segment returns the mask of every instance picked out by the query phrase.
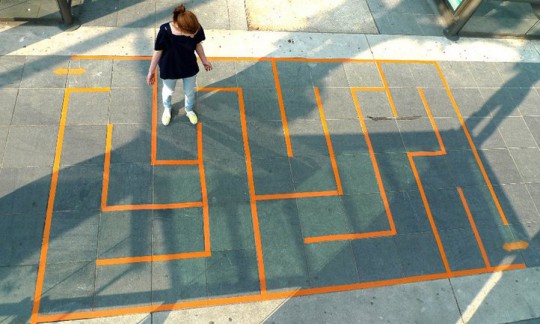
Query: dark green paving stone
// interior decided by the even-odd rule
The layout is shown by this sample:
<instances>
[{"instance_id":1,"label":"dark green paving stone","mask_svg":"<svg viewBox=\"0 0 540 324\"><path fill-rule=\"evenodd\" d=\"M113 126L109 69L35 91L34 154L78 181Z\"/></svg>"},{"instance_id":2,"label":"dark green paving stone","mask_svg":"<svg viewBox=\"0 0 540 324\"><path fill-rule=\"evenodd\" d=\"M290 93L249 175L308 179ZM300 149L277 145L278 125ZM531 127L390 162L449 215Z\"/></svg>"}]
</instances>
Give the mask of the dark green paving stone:
<instances>
[{"instance_id":1,"label":"dark green paving stone","mask_svg":"<svg viewBox=\"0 0 540 324\"><path fill-rule=\"evenodd\" d=\"M359 277L361 282L366 282L402 278L402 273L401 264L397 248L393 237L379 237L381 238L363 239L351 241L351 245L353 250Z\"/></svg>"},{"instance_id":2,"label":"dark green paving stone","mask_svg":"<svg viewBox=\"0 0 540 324\"><path fill-rule=\"evenodd\" d=\"M348 62L343 64L344 68L347 78L349 86L354 87L373 87L382 86L382 81L378 70L375 62Z\"/></svg>"},{"instance_id":3,"label":"dark green paving stone","mask_svg":"<svg viewBox=\"0 0 540 324\"><path fill-rule=\"evenodd\" d=\"M78 311L91 311L93 306L93 296L94 292L96 267L95 262L67 262L69 263L51 264L47 266L40 306L40 314L55 313L64 313Z\"/></svg>"},{"instance_id":4,"label":"dark green paving stone","mask_svg":"<svg viewBox=\"0 0 540 324\"><path fill-rule=\"evenodd\" d=\"M438 63L443 73L444 77L448 83L451 89L458 87L477 87L476 82L470 68L471 63L467 62L457 62L450 61L446 62L440 62Z\"/></svg>"},{"instance_id":5,"label":"dark green paving stone","mask_svg":"<svg viewBox=\"0 0 540 324\"><path fill-rule=\"evenodd\" d=\"M11 127L10 129L4 154L3 167L46 166L52 166L56 149L57 135L57 126L21 126L19 127Z\"/></svg>"},{"instance_id":6,"label":"dark green paving stone","mask_svg":"<svg viewBox=\"0 0 540 324\"><path fill-rule=\"evenodd\" d=\"M147 61L137 60L117 60L113 61L112 84L112 88L120 88L133 87L140 88L147 87L146 78L150 64L151 63Z\"/></svg>"},{"instance_id":7,"label":"dark green paving stone","mask_svg":"<svg viewBox=\"0 0 540 324\"><path fill-rule=\"evenodd\" d=\"M359 107L354 107L355 113L357 113L356 108L360 109L361 114L364 118L391 117L393 116L392 110L386 92L380 91L355 91L354 94L356 96Z\"/></svg>"},{"instance_id":8,"label":"dark green paving stone","mask_svg":"<svg viewBox=\"0 0 540 324\"><path fill-rule=\"evenodd\" d=\"M399 234L395 237L395 241L401 262L403 274L404 277L416 276L430 274L443 273L445 270L435 239L432 233L416 233L414 234Z\"/></svg>"},{"instance_id":9,"label":"dark green paving stone","mask_svg":"<svg viewBox=\"0 0 540 324\"><path fill-rule=\"evenodd\" d=\"M182 209L160 210L154 211L154 215L151 226L152 230L152 255L172 254L188 252L198 252L204 250L203 213L202 208L186 208Z\"/></svg>"},{"instance_id":10,"label":"dark green paving stone","mask_svg":"<svg viewBox=\"0 0 540 324\"><path fill-rule=\"evenodd\" d=\"M138 306L151 304L152 294L152 279L151 277L152 263L137 263L133 264L127 264L97 267L96 284L94 301L95 309L109 309L124 306Z\"/></svg>"},{"instance_id":11,"label":"dark green paving stone","mask_svg":"<svg viewBox=\"0 0 540 324\"><path fill-rule=\"evenodd\" d=\"M521 149L510 149L509 151L516 164L519 171L522 177L525 182L540 182L540 165L538 162L540 158L540 150L537 148L523 148Z\"/></svg>"},{"instance_id":12,"label":"dark green paving stone","mask_svg":"<svg viewBox=\"0 0 540 324\"><path fill-rule=\"evenodd\" d=\"M469 228L470 224L468 220L467 215L459 196L457 190L453 188L448 189L434 190L430 189L426 190L426 196L436 227L441 230L450 229L458 229Z\"/></svg>"},{"instance_id":13,"label":"dark green paving stone","mask_svg":"<svg viewBox=\"0 0 540 324\"><path fill-rule=\"evenodd\" d=\"M21 87L26 88L65 88L67 81L67 74L59 74L55 73L55 70L60 69L67 69L69 66L69 60L67 60L65 56L27 56L25 63L21 83Z\"/></svg>"},{"instance_id":14,"label":"dark green paving stone","mask_svg":"<svg viewBox=\"0 0 540 324\"><path fill-rule=\"evenodd\" d=\"M376 179L372 162L368 154L357 154L353 155L340 155L336 157L336 160L339 172L340 179L344 194L367 193L379 192L379 188Z\"/></svg>"},{"instance_id":15,"label":"dark green paving stone","mask_svg":"<svg viewBox=\"0 0 540 324\"><path fill-rule=\"evenodd\" d=\"M512 96L513 89L507 88L480 88L481 95L484 99L484 103L481 109L489 111L492 117L496 117L503 118L510 116L520 116L521 114L518 108L520 100L515 100Z\"/></svg>"},{"instance_id":16,"label":"dark green paving stone","mask_svg":"<svg viewBox=\"0 0 540 324\"><path fill-rule=\"evenodd\" d=\"M405 118L409 118L426 117L427 113L420 96L417 88L407 87L400 88L391 88L390 90L392 98L394 102L395 108L399 117Z\"/></svg>"},{"instance_id":17,"label":"dark green paving stone","mask_svg":"<svg viewBox=\"0 0 540 324\"><path fill-rule=\"evenodd\" d=\"M98 165L77 165L75 166L70 166L64 169L59 173L55 204L55 210L83 210L90 209L99 210L102 190L103 172L103 167ZM109 203L113 202L109 198Z\"/></svg>"},{"instance_id":18,"label":"dark green paving stone","mask_svg":"<svg viewBox=\"0 0 540 324\"><path fill-rule=\"evenodd\" d=\"M201 73L197 74L197 87L217 87L234 88L238 87L236 75L235 62L230 62L212 61L213 69L210 73L206 73L201 65L200 66Z\"/></svg>"},{"instance_id":19,"label":"dark green paving stone","mask_svg":"<svg viewBox=\"0 0 540 324\"><path fill-rule=\"evenodd\" d=\"M316 244L310 244L306 246L306 250L308 269L310 277L310 282L312 287L319 287L357 283L359 280L359 275L356 266L354 254L353 250L349 241L337 241L333 242Z\"/></svg>"},{"instance_id":20,"label":"dark green paving stone","mask_svg":"<svg viewBox=\"0 0 540 324\"><path fill-rule=\"evenodd\" d=\"M307 268L304 244L295 242L296 244L278 246L264 249L264 260L267 288L270 290L274 290L296 288L305 288L310 286L309 281L309 276Z\"/></svg>"},{"instance_id":21,"label":"dark green paving stone","mask_svg":"<svg viewBox=\"0 0 540 324\"><path fill-rule=\"evenodd\" d=\"M499 149L495 150L483 150L478 152L488 176L492 183L496 185L515 183L520 183L522 179L517 167L508 150L504 149Z\"/></svg>"},{"instance_id":22,"label":"dark green paving stone","mask_svg":"<svg viewBox=\"0 0 540 324\"><path fill-rule=\"evenodd\" d=\"M0 74L2 77L0 80L0 88L18 88L21 82L22 77L25 58L24 56L13 56L9 55L0 57Z\"/></svg>"},{"instance_id":23,"label":"dark green paving stone","mask_svg":"<svg viewBox=\"0 0 540 324\"><path fill-rule=\"evenodd\" d=\"M84 69L86 73L80 74L68 74L68 87L74 88L97 87L111 87L112 71L112 60L71 60L69 69Z\"/></svg>"},{"instance_id":24,"label":"dark green paving stone","mask_svg":"<svg viewBox=\"0 0 540 324\"><path fill-rule=\"evenodd\" d=\"M474 144L477 149L502 149L507 147L498 129L497 121L492 118L467 118L465 123L470 134Z\"/></svg>"},{"instance_id":25,"label":"dark green paving stone","mask_svg":"<svg viewBox=\"0 0 540 324\"><path fill-rule=\"evenodd\" d=\"M210 223L210 232L212 251L221 251L230 250L249 249L254 248L252 214L251 208L249 202L236 202L232 201L228 203L210 203L209 207Z\"/></svg>"},{"instance_id":26,"label":"dark green paving stone","mask_svg":"<svg viewBox=\"0 0 540 324\"><path fill-rule=\"evenodd\" d=\"M337 156L344 154L368 153L368 149L365 138L360 124L358 120L328 120L327 124L334 153Z\"/></svg>"},{"instance_id":27,"label":"dark green paving stone","mask_svg":"<svg viewBox=\"0 0 540 324\"><path fill-rule=\"evenodd\" d=\"M154 189L153 191L154 203L161 204L183 202L199 202L202 198L201 190L200 173L199 167L195 165L181 165L177 166L155 166L153 175ZM146 194L146 189L149 189L150 181L139 181L142 179L136 179L137 172L134 176L134 180L138 180L135 185L145 189L144 193ZM151 170L144 170L145 175Z\"/></svg>"},{"instance_id":28,"label":"dark green paving stone","mask_svg":"<svg viewBox=\"0 0 540 324\"><path fill-rule=\"evenodd\" d=\"M484 261L477 241L472 229L468 228L469 229L447 230L442 230L438 232L441 239L450 268L453 272L454 271L483 268L487 266Z\"/></svg>"},{"instance_id":29,"label":"dark green paving stone","mask_svg":"<svg viewBox=\"0 0 540 324\"><path fill-rule=\"evenodd\" d=\"M528 247L520 252L523 258L528 268L529 267L536 267L540 266L540 237L538 234L540 230L540 221L520 225L512 226L513 233L516 240L521 240L528 243Z\"/></svg>"},{"instance_id":30,"label":"dark green paving stone","mask_svg":"<svg viewBox=\"0 0 540 324\"><path fill-rule=\"evenodd\" d=\"M343 195L343 203L354 233L364 233L378 231L390 230L389 220L380 194L367 194L363 195Z\"/></svg>"},{"instance_id":31,"label":"dark green paving stone","mask_svg":"<svg viewBox=\"0 0 540 324\"><path fill-rule=\"evenodd\" d=\"M175 191L173 191L175 187L170 185L177 177L177 172L173 171L174 167L169 166L168 171L167 178L158 176L163 167L156 167L154 178L152 176L152 167L144 163L115 163L110 166L107 204L111 206L117 205L146 204L152 203L152 193L155 190L154 195L157 199L156 203L164 203L179 202L175 200L171 201L167 199L179 199L178 195L174 195ZM153 179L155 183L155 188L156 189L152 190Z\"/></svg>"},{"instance_id":32,"label":"dark green paving stone","mask_svg":"<svg viewBox=\"0 0 540 324\"><path fill-rule=\"evenodd\" d=\"M412 186L416 186L416 181L413 174L410 163L406 154L404 153L377 153L375 157L382 182L386 191L409 190Z\"/></svg>"},{"instance_id":33,"label":"dark green paving stone","mask_svg":"<svg viewBox=\"0 0 540 324\"><path fill-rule=\"evenodd\" d=\"M508 264L512 264L525 263L521 253L521 250L507 251L504 248L504 244L514 242L519 238L519 236L515 237L513 228L519 228L519 225L505 226L486 228L488 227L478 227L479 236L481 237L485 250L491 265L494 266Z\"/></svg>"},{"instance_id":34,"label":"dark green paving stone","mask_svg":"<svg viewBox=\"0 0 540 324\"><path fill-rule=\"evenodd\" d=\"M109 123L109 111L111 92L84 92L82 93L72 92L69 97L69 104L67 122L66 120L67 125L96 124L101 125L105 125Z\"/></svg>"},{"instance_id":35,"label":"dark green paving stone","mask_svg":"<svg viewBox=\"0 0 540 324\"><path fill-rule=\"evenodd\" d=\"M231 127L240 128L240 112L238 96L235 92L199 92L199 95L195 109L202 122L219 121L225 123Z\"/></svg>"},{"instance_id":36,"label":"dark green paving stone","mask_svg":"<svg viewBox=\"0 0 540 324\"><path fill-rule=\"evenodd\" d=\"M430 232L430 224L425 214L416 210L412 202L422 204L421 199L418 192L410 191L408 192L391 192L387 193L387 197L394 224L398 233L406 234L422 232Z\"/></svg>"},{"instance_id":37,"label":"dark green paving stone","mask_svg":"<svg viewBox=\"0 0 540 324\"><path fill-rule=\"evenodd\" d=\"M531 133L535 139L536 143L540 146L540 116L536 117L537 116L525 116L524 119Z\"/></svg>"},{"instance_id":38,"label":"dark green paving stone","mask_svg":"<svg viewBox=\"0 0 540 324\"><path fill-rule=\"evenodd\" d=\"M290 193L294 192L294 186L289 161L287 158L279 158L255 159L252 159L252 166L255 189L255 193L259 195L264 194L286 193Z\"/></svg>"},{"instance_id":39,"label":"dark green paving stone","mask_svg":"<svg viewBox=\"0 0 540 324\"><path fill-rule=\"evenodd\" d=\"M22 214L3 214L0 217L0 266L31 265L38 264L41 249L44 215L39 215L31 213L26 213Z\"/></svg>"},{"instance_id":40,"label":"dark green paving stone","mask_svg":"<svg viewBox=\"0 0 540 324\"><path fill-rule=\"evenodd\" d=\"M418 118L420 119L408 120L398 120L397 122L405 147L408 152L423 151L437 151L442 149L438 141L436 134L430 121L428 118Z\"/></svg>"},{"instance_id":41,"label":"dark green paving stone","mask_svg":"<svg viewBox=\"0 0 540 324\"><path fill-rule=\"evenodd\" d=\"M103 126L93 126L88 125L84 126L66 126L64 135L64 139L62 149L62 153L61 166L81 164L97 164L102 165L104 162L104 158L106 135L106 128ZM80 144L84 142L84 146Z\"/></svg>"},{"instance_id":42,"label":"dark green paving stone","mask_svg":"<svg viewBox=\"0 0 540 324\"><path fill-rule=\"evenodd\" d=\"M191 299L207 298L206 277L205 267L206 263L206 259L200 258L196 259L176 260L164 262L152 262L152 303L156 305L176 303Z\"/></svg>"},{"instance_id":43,"label":"dark green paving stone","mask_svg":"<svg viewBox=\"0 0 540 324\"><path fill-rule=\"evenodd\" d=\"M236 123L225 121L210 121L208 122L204 122L203 141L204 160L240 159L245 159L245 152L242 134L242 130Z\"/></svg>"},{"instance_id":44,"label":"dark green paving stone","mask_svg":"<svg viewBox=\"0 0 540 324\"><path fill-rule=\"evenodd\" d=\"M282 121L281 114L276 88L244 88L243 93L246 117L247 121L261 120Z\"/></svg>"},{"instance_id":45,"label":"dark green paving stone","mask_svg":"<svg viewBox=\"0 0 540 324\"><path fill-rule=\"evenodd\" d=\"M384 61L381 65L383 74L386 80L389 87L406 87L415 84L415 79L410 68L410 64L398 63L384 63Z\"/></svg>"},{"instance_id":46,"label":"dark green paving stone","mask_svg":"<svg viewBox=\"0 0 540 324\"><path fill-rule=\"evenodd\" d=\"M48 197L50 189L51 171L50 167L37 167L9 168L5 167L0 170L0 214L6 214L23 213L36 216L46 211Z\"/></svg>"},{"instance_id":47,"label":"dark green paving stone","mask_svg":"<svg viewBox=\"0 0 540 324\"><path fill-rule=\"evenodd\" d=\"M290 247L303 248L303 242L302 231L298 214L298 210L294 200L271 200L269 201L261 201L257 203L257 210L263 247L263 251L278 249L285 249Z\"/></svg>"},{"instance_id":48,"label":"dark green paving stone","mask_svg":"<svg viewBox=\"0 0 540 324\"><path fill-rule=\"evenodd\" d=\"M444 156L438 156L434 157L415 157L414 160L417 172L422 183L425 188L433 188L435 189L453 187L455 186L455 179L452 168L450 166Z\"/></svg>"},{"instance_id":49,"label":"dark green paving stone","mask_svg":"<svg viewBox=\"0 0 540 324\"><path fill-rule=\"evenodd\" d=\"M322 191L336 190L336 179L332 168L330 159L327 157L320 158L316 157L294 157L290 159L291 169L296 193L297 192Z\"/></svg>"},{"instance_id":50,"label":"dark green paving stone","mask_svg":"<svg viewBox=\"0 0 540 324\"><path fill-rule=\"evenodd\" d=\"M346 88L348 91L348 83L345 71L342 63L317 63L307 63L311 71L311 77L313 81L313 85L316 87L327 88Z\"/></svg>"},{"instance_id":51,"label":"dark green paving stone","mask_svg":"<svg viewBox=\"0 0 540 324\"><path fill-rule=\"evenodd\" d=\"M337 196L332 196L328 197L306 198L296 200L301 227L304 237L309 237L352 233L353 227L341 197Z\"/></svg>"},{"instance_id":52,"label":"dark green paving stone","mask_svg":"<svg viewBox=\"0 0 540 324\"><path fill-rule=\"evenodd\" d=\"M247 124L248 134L250 152L252 158L277 157L281 156L284 157L287 153L284 134L283 125L280 121L264 121L262 122L251 122Z\"/></svg>"},{"instance_id":53,"label":"dark green paving stone","mask_svg":"<svg viewBox=\"0 0 540 324\"><path fill-rule=\"evenodd\" d=\"M446 156L447 162L452 170L456 185L461 186L481 186L485 185L485 180L472 151L449 151Z\"/></svg>"},{"instance_id":54,"label":"dark green paving stone","mask_svg":"<svg viewBox=\"0 0 540 324\"><path fill-rule=\"evenodd\" d=\"M116 258L138 256L146 256L151 255L152 243L152 215L151 211L123 211L121 212L112 212L102 213L100 218L98 244L98 258Z\"/></svg>"},{"instance_id":55,"label":"dark green paving stone","mask_svg":"<svg viewBox=\"0 0 540 324\"><path fill-rule=\"evenodd\" d=\"M18 94L18 89L7 89L0 88L0 96L3 100L0 100L0 115L4 116L0 121L0 125L10 125L12 120L12 116L14 111L16 99Z\"/></svg>"},{"instance_id":56,"label":"dark green paving stone","mask_svg":"<svg viewBox=\"0 0 540 324\"><path fill-rule=\"evenodd\" d=\"M260 290L260 286L256 254L255 250L249 249L247 250L239 250L221 251L213 252L211 257L207 259L206 267L207 287L209 297L214 297L226 295L253 294L257 294Z\"/></svg>"},{"instance_id":57,"label":"dark green paving stone","mask_svg":"<svg viewBox=\"0 0 540 324\"><path fill-rule=\"evenodd\" d=\"M340 88L332 88L330 87L320 88L319 91L321 102L326 121L337 119L358 119L358 115L354 104L353 97L350 88L344 86Z\"/></svg>"},{"instance_id":58,"label":"dark green paving stone","mask_svg":"<svg viewBox=\"0 0 540 324\"><path fill-rule=\"evenodd\" d=\"M537 145L532 135L529 131L522 117L509 117L501 119L494 119L493 121L498 125L498 129L506 144L508 148L517 147L532 147L537 148Z\"/></svg>"},{"instance_id":59,"label":"dark green paving stone","mask_svg":"<svg viewBox=\"0 0 540 324\"><path fill-rule=\"evenodd\" d=\"M464 196L470 211L473 219L478 227L495 227L503 225L502 217L498 210L494 199L490 191L486 185L477 185L479 186L464 187L462 188ZM504 197L497 194L497 199L499 200Z\"/></svg>"},{"instance_id":60,"label":"dark green paving stone","mask_svg":"<svg viewBox=\"0 0 540 324\"><path fill-rule=\"evenodd\" d=\"M434 117L456 117L456 114L448 93L447 89L442 87L438 87L434 88L430 87L431 88L422 88L427 103L431 112Z\"/></svg>"},{"instance_id":61,"label":"dark green paving stone","mask_svg":"<svg viewBox=\"0 0 540 324\"><path fill-rule=\"evenodd\" d=\"M238 85L241 88L245 91L249 88L250 89L257 89L256 91L262 88L275 88L275 83L273 71L271 62L257 61L259 62L235 62L236 74Z\"/></svg>"},{"instance_id":62,"label":"dark green paving stone","mask_svg":"<svg viewBox=\"0 0 540 324\"><path fill-rule=\"evenodd\" d=\"M540 80L539 76L540 68L540 64L534 63L520 63L519 65L521 73L525 73L528 77L531 82L531 85L535 87L538 90L540 87Z\"/></svg>"},{"instance_id":63,"label":"dark green paving stone","mask_svg":"<svg viewBox=\"0 0 540 324\"><path fill-rule=\"evenodd\" d=\"M534 203L528 190L527 184L508 184L510 185L494 186L494 190L498 197L503 210L506 215L508 222L517 225L531 222L535 222L539 220L539 215Z\"/></svg>"},{"instance_id":64,"label":"dark green paving stone","mask_svg":"<svg viewBox=\"0 0 540 324\"><path fill-rule=\"evenodd\" d=\"M118 16L118 1L104 3L102 6L91 2L86 2L82 4L81 13L79 17L82 23L91 26L97 26L116 27L116 24Z\"/></svg>"},{"instance_id":65,"label":"dark green paving stone","mask_svg":"<svg viewBox=\"0 0 540 324\"><path fill-rule=\"evenodd\" d=\"M283 90L287 89L291 87L312 87L311 69L308 63L301 62L297 62L277 61L276 64L280 83Z\"/></svg>"},{"instance_id":66,"label":"dark green paving stone","mask_svg":"<svg viewBox=\"0 0 540 324\"><path fill-rule=\"evenodd\" d=\"M479 89L475 87L471 88L454 88L450 88L450 89L460 113L464 117L477 117L477 118L490 116L490 110L486 107L484 107L484 100L481 94Z\"/></svg>"},{"instance_id":67,"label":"dark green paving stone","mask_svg":"<svg viewBox=\"0 0 540 324\"><path fill-rule=\"evenodd\" d=\"M49 264L80 261L92 261L96 259L98 238L98 230L100 213L97 211L88 211L56 212L53 215L47 260Z\"/></svg>"},{"instance_id":68,"label":"dark green paving stone","mask_svg":"<svg viewBox=\"0 0 540 324\"><path fill-rule=\"evenodd\" d=\"M441 79L436 64L427 63L425 64L408 64L413 76L415 81L413 84L419 87L426 88L439 88L444 86L444 85ZM410 86L411 84L407 85Z\"/></svg>"},{"instance_id":69,"label":"dark green paving stone","mask_svg":"<svg viewBox=\"0 0 540 324\"><path fill-rule=\"evenodd\" d=\"M152 95L150 90L131 88L124 89L120 88L118 89L113 89L110 94L111 98L110 105L110 122L114 124L121 123L134 123L149 124L153 121L151 117L152 111Z\"/></svg>"},{"instance_id":70,"label":"dark green paving stone","mask_svg":"<svg viewBox=\"0 0 540 324\"><path fill-rule=\"evenodd\" d=\"M218 200L221 201L233 200L237 202L249 200L249 190L246 169L246 164L245 160L237 159L231 159L227 160L213 160L204 162L206 187L207 193L210 201Z\"/></svg>"},{"instance_id":71,"label":"dark green paving stone","mask_svg":"<svg viewBox=\"0 0 540 324\"><path fill-rule=\"evenodd\" d=\"M314 120L305 120L299 123L289 124L289 133L293 154L300 156L329 156L329 151L328 146L321 122Z\"/></svg>"},{"instance_id":72,"label":"dark green paving stone","mask_svg":"<svg viewBox=\"0 0 540 324\"><path fill-rule=\"evenodd\" d=\"M444 145L447 151L460 150L470 150L471 148L467 138L459 120L456 118L435 118L435 122Z\"/></svg>"},{"instance_id":73,"label":"dark green paving stone","mask_svg":"<svg viewBox=\"0 0 540 324\"><path fill-rule=\"evenodd\" d=\"M38 266L16 266L14 267L0 267L0 298L2 301L2 312L0 315L0 321L8 323L26 323L30 322L33 303L32 297L35 290L35 280L38 269Z\"/></svg>"},{"instance_id":74,"label":"dark green paving stone","mask_svg":"<svg viewBox=\"0 0 540 324\"><path fill-rule=\"evenodd\" d=\"M292 85L282 88L282 95L284 108L286 117L290 125L295 119L311 119L320 121L320 114L313 87L307 85L303 87L297 84L298 85Z\"/></svg>"},{"instance_id":75,"label":"dark green paving stone","mask_svg":"<svg viewBox=\"0 0 540 324\"><path fill-rule=\"evenodd\" d=\"M540 115L540 95L538 91L533 88L528 88L517 88L511 89L511 94L513 99L519 104L518 108L523 116Z\"/></svg>"},{"instance_id":76,"label":"dark green paving stone","mask_svg":"<svg viewBox=\"0 0 540 324\"><path fill-rule=\"evenodd\" d=\"M392 152L405 152L404 145L395 120L367 120L365 121L367 129L372 145L373 149L375 153Z\"/></svg>"},{"instance_id":77,"label":"dark green paving stone","mask_svg":"<svg viewBox=\"0 0 540 324\"><path fill-rule=\"evenodd\" d=\"M116 124L113 129L112 134L111 163L134 162L141 162L150 163L151 159L151 129L147 125L133 124ZM169 152L162 152L166 149L161 148L160 144L166 141L167 135L163 136L160 131L157 136L157 159L164 159L161 154L166 154Z\"/></svg>"}]
</instances>

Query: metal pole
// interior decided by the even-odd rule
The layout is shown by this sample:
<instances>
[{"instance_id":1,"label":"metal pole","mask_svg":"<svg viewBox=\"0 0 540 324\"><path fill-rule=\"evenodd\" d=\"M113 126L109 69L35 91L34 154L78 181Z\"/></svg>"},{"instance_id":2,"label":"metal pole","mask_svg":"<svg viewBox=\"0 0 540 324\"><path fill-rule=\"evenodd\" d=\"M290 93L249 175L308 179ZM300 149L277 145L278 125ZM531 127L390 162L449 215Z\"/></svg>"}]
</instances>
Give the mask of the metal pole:
<instances>
[{"instance_id":1,"label":"metal pole","mask_svg":"<svg viewBox=\"0 0 540 324\"><path fill-rule=\"evenodd\" d=\"M62 18L65 24L70 25L73 23L73 16L72 16L70 3L68 3L68 0L57 0L57 1L60 11Z\"/></svg>"},{"instance_id":2,"label":"metal pole","mask_svg":"<svg viewBox=\"0 0 540 324\"><path fill-rule=\"evenodd\" d=\"M480 5L483 0L471 0L466 2L464 7L462 9L454 19L453 23L448 28L443 31L446 36L456 36L459 32L468 21Z\"/></svg>"}]
</instances>

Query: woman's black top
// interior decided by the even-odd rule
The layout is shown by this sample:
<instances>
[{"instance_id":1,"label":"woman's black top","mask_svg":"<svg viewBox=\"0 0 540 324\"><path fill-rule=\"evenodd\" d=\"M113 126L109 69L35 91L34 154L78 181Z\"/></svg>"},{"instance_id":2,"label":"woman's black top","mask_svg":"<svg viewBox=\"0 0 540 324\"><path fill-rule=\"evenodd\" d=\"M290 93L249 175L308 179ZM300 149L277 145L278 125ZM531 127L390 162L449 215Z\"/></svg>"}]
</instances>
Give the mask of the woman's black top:
<instances>
[{"instance_id":1,"label":"woman's black top","mask_svg":"<svg viewBox=\"0 0 540 324\"><path fill-rule=\"evenodd\" d=\"M157 51L162 51L162 55L158 63L160 72L160 79L180 79L195 76L199 71L195 51L196 45L206 39L202 25L193 37L173 34L169 23L164 23L160 28L156 38L154 49Z\"/></svg>"}]
</instances>

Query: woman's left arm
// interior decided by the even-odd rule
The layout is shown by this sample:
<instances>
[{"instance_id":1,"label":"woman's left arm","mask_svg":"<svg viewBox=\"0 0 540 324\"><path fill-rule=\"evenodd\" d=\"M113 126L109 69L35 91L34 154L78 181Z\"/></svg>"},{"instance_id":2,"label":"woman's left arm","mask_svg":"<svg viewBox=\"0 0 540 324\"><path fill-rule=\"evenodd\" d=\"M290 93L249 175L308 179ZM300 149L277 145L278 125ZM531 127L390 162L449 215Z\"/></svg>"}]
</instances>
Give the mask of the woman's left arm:
<instances>
[{"instance_id":1,"label":"woman's left arm","mask_svg":"<svg viewBox=\"0 0 540 324\"><path fill-rule=\"evenodd\" d=\"M198 43L197 44L195 50L201 61L206 71L211 71L213 67L212 68L212 64L207 60L204 50L204 49L201 42L200 42Z\"/></svg>"}]
</instances>

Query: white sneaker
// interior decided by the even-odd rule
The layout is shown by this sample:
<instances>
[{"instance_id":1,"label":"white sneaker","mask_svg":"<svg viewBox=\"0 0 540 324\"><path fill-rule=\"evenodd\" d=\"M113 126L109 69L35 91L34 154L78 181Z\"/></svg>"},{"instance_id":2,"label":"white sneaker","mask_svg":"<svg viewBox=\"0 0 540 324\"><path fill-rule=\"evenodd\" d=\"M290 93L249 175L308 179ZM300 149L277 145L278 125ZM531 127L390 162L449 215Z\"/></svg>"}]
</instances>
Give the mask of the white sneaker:
<instances>
[{"instance_id":1,"label":"white sneaker","mask_svg":"<svg viewBox=\"0 0 540 324\"><path fill-rule=\"evenodd\" d=\"M186 114L190 121L193 125L197 124L198 120L198 118L194 111L188 111Z\"/></svg>"},{"instance_id":2,"label":"white sneaker","mask_svg":"<svg viewBox=\"0 0 540 324\"><path fill-rule=\"evenodd\" d=\"M171 118L171 109L164 109L164 111L162 117L162 124L166 126L169 125Z\"/></svg>"}]
</instances>

